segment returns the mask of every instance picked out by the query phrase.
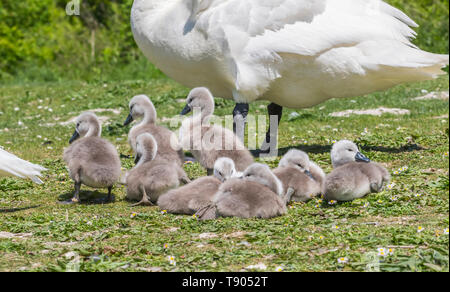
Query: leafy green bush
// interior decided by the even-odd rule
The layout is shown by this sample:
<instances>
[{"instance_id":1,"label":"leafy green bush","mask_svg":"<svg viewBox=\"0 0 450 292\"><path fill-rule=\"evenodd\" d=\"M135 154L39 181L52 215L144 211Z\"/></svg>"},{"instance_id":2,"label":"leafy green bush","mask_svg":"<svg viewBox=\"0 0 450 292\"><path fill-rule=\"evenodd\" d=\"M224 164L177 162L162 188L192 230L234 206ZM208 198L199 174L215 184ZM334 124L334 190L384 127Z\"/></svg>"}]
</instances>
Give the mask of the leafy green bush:
<instances>
[{"instance_id":1,"label":"leafy green bush","mask_svg":"<svg viewBox=\"0 0 450 292\"><path fill-rule=\"evenodd\" d=\"M90 80L147 78L163 76L161 72L152 66L141 53L136 46L131 32L129 16L133 0L81 0L81 16L67 16L65 8L69 0L25 0L23 1L0 1L0 77L2 81L15 80L27 81L34 80L45 80L50 81L72 79ZM421 25L417 30L419 34L416 43L425 50L440 53L448 53L448 35L449 15L448 0L419 0L415 1L397 0L388 0L389 3L401 9Z\"/></svg>"},{"instance_id":2,"label":"leafy green bush","mask_svg":"<svg viewBox=\"0 0 450 292\"><path fill-rule=\"evenodd\" d=\"M81 16L67 16L65 8L69 0L27 0L25 1L0 1L0 78L7 79L17 78L26 80L93 79L103 79L105 74L114 75L121 72L118 68L125 68L124 76L135 68L144 69L151 74L161 74L144 59L134 42L130 26L129 16L133 0L118 1L85 0L81 2ZM126 66L132 63L143 63L140 65Z\"/></svg>"},{"instance_id":3,"label":"leafy green bush","mask_svg":"<svg viewBox=\"0 0 450 292\"><path fill-rule=\"evenodd\" d=\"M413 19L420 26L415 29L418 34L417 38L415 42L421 49L437 53L448 53L449 49L449 0L416 0L412 1L400 0L387 0L388 3L400 9Z\"/></svg>"}]
</instances>

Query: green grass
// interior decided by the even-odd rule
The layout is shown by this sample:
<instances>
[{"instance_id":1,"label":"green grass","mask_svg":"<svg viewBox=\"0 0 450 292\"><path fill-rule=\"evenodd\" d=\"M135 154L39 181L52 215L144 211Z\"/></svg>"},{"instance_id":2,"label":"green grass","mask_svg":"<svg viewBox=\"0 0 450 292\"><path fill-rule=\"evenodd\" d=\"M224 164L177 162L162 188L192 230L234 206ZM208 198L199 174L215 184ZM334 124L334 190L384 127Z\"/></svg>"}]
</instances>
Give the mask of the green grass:
<instances>
[{"instance_id":1,"label":"green grass","mask_svg":"<svg viewBox=\"0 0 450 292\"><path fill-rule=\"evenodd\" d=\"M120 109L121 113L104 112L97 114L111 118L103 129L103 136L115 144L121 154L132 154L126 140L127 128L120 127L127 115L127 103L133 95L144 93L150 96L158 110L159 118L171 117L179 113L188 90L167 79L126 81L106 83L89 83L77 82L4 85L0 87L0 145L23 158L47 166L44 185L38 186L28 181L9 178L0 179L0 232L25 233L23 238L0 238L0 271L61 271L77 269L84 271L134 271L145 270L178 271L239 271L250 265L264 263L270 272L280 265L287 271L365 271L372 258L378 259L377 248L393 246L394 255L380 259L380 270L385 271L449 271L449 237L441 232L449 226L449 166L448 153L449 147L448 100L413 101L412 98L422 95L421 90L435 91L448 90L448 76L439 80L397 87L389 91L355 99L332 100L310 109L300 111L297 119L290 118L291 110L286 110L280 128L280 147L284 153L289 146L303 149L327 172L331 171L329 152L332 140L350 139L358 142L368 157L387 166L391 172L408 165L408 171L393 176L394 188L356 201L331 206L317 199L305 204L293 204L286 216L268 220L245 220L230 218L201 223L192 217L162 214L158 208L129 207L123 187L115 187L116 203L107 205L60 205L58 201L71 196L73 186L62 159L62 153L73 131L73 126L59 126L82 111L92 109ZM329 117L330 113L350 109L369 109L381 106L408 109L412 114L404 116L385 115L381 117L353 116L346 118ZM217 116L232 114L233 102L217 99ZM189 177L194 178L207 174L198 164L185 166ZM265 114L264 102L251 105L251 112ZM132 168L132 159L123 158L122 166ZM5 212L5 209L30 207L38 207L14 212ZM176 266L169 264L168 256L175 256ZM340 256L349 259L347 264L338 264ZM79 255L79 264L73 257L72 251ZM204 239L199 234L212 233ZM423 232L416 232L419 226L423 227ZM274 167L279 158L269 164Z\"/></svg>"}]
</instances>

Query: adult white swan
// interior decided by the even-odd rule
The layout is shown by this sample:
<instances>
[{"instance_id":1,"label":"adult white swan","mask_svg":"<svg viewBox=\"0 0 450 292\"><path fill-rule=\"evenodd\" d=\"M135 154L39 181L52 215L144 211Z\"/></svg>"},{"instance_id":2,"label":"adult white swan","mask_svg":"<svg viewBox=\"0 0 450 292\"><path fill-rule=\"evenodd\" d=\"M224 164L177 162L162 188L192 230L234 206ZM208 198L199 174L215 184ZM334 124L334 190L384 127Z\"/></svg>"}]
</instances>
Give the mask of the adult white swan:
<instances>
[{"instance_id":1,"label":"adult white swan","mask_svg":"<svg viewBox=\"0 0 450 292\"><path fill-rule=\"evenodd\" d=\"M135 0L131 13L132 29L136 42L147 58L170 77L188 87L206 86L216 96L235 100L237 104L233 114L243 122L248 111L248 103L258 100L272 101L268 108L270 115L278 115L281 119L282 107L298 109L313 106L332 98L360 96L376 91L384 90L401 83L431 79L443 73L440 69L448 64L449 56L429 53L419 49L410 42L417 34L409 27L417 27L416 23L401 11L379 0L149 0ZM267 135L265 148L270 140L275 141Z\"/></svg>"},{"instance_id":2,"label":"adult white swan","mask_svg":"<svg viewBox=\"0 0 450 292\"><path fill-rule=\"evenodd\" d=\"M41 176L41 172L46 170L44 167L25 161L12 154L11 154L0 148L0 177L5 176L16 176L22 178L29 178L34 182L39 184L43 183L39 176Z\"/></svg>"}]
</instances>

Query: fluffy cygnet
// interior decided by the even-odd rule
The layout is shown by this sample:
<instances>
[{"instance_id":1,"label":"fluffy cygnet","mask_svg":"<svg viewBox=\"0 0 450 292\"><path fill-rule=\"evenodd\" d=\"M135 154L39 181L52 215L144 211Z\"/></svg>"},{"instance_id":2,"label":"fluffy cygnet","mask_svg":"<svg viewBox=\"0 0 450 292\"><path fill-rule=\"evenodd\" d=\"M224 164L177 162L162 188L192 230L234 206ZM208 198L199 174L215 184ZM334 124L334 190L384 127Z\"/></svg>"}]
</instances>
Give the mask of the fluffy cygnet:
<instances>
[{"instance_id":1,"label":"fluffy cygnet","mask_svg":"<svg viewBox=\"0 0 450 292\"><path fill-rule=\"evenodd\" d=\"M165 193L169 190L178 187L180 182L189 183L190 181L183 169L179 166L177 161L171 161L158 155L158 145L155 138L149 132L138 136L136 140L136 165L133 169L129 171L126 177L127 191L127 199L140 201L132 206L143 205L150 206L157 202L159 196Z\"/></svg>"},{"instance_id":2,"label":"fluffy cygnet","mask_svg":"<svg viewBox=\"0 0 450 292\"><path fill-rule=\"evenodd\" d=\"M236 169L240 172L244 171L247 167L253 163L253 157L238 137L232 131L217 125L210 125L209 120L212 116L214 112L214 99L210 91L206 88L195 88L189 94L186 100L186 106L181 114L185 115L194 110L194 116L183 121L180 131L180 142L183 149L190 151L203 167L207 169L209 175L211 175L216 160L221 157L227 157L233 160L236 166Z\"/></svg>"},{"instance_id":3,"label":"fluffy cygnet","mask_svg":"<svg viewBox=\"0 0 450 292\"><path fill-rule=\"evenodd\" d=\"M84 112L76 120L76 129L70 141L71 145L64 151L64 159L69 170L69 174L75 183L75 193L72 202L76 203L80 201L79 195L81 184L95 188L108 188L108 201L112 201L111 191L113 186L117 181L121 173L121 166L119 156L115 147L109 142L101 138L101 125L96 115L89 112Z\"/></svg>"},{"instance_id":4,"label":"fluffy cygnet","mask_svg":"<svg viewBox=\"0 0 450 292\"><path fill-rule=\"evenodd\" d=\"M216 161L214 168L214 176L209 176L200 178L188 184L177 189L171 190L159 198L157 203L161 210L165 210L169 213L178 214L185 214L190 215L194 214L202 208L211 204L213 197L218 190L220 185L225 181L237 175L233 161L228 158L221 158Z\"/></svg>"},{"instance_id":5,"label":"fluffy cygnet","mask_svg":"<svg viewBox=\"0 0 450 292\"><path fill-rule=\"evenodd\" d=\"M125 126L130 124L133 120L142 119L141 122L131 128L128 137L128 141L135 154L136 152L136 139L140 134L149 133L153 135L158 145L158 155L171 161L173 161L182 166L184 159L184 153L175 134L167 128L156 124L157 118L157 112L151 100L146 95L140 95L133 97L129 104L129 108L130 112L124 124Z\"/></svg>"},{"instance_id":6,"label":"fluffy cygnet","mask_svg":"<svg viewBox=\"0 0 450 292\"><path fill-rule=\"evenodd\" d=\"M280 161L278 167L273 172L281 181L286 192L287 199L299 202L305 202L322 193L323 184L325 179L325 174L319 166L310 160L308 155L304 152L296 149L293 149L286 153Z\"/></svg>"},{"instance_id":7,"label":"fluffy cygnet","mask_svg":"<svg viewBox=\"0 0 450 292\"><path fill-rule=\"evenodd\" d=\"M384 167L379 164L372 162L360 152L358 148L353 142L347 140L343 140L333 145L331 153L332 162L334 169L326 178L324 188L324 196L325 200L348 201L363 197L369 193L380 192L385 184L389 183L390 179L389 173Z\"/></svg>"},{"instance_id":8,"label":"fluffy cygnet","mask_svg":"<svg viewBox=\"0 0 450 292\"><path fill-rule=\"evenodd\" d=\"M282 215L286 213L286 200L281 181L275 176L267 165L256 163L246 169L242 178L234 178L229 180L222 184L213 199L213 203L197 212L198 220L209 220L221 217L258 218L270 218Z\"/></svg>"}]
</instances>

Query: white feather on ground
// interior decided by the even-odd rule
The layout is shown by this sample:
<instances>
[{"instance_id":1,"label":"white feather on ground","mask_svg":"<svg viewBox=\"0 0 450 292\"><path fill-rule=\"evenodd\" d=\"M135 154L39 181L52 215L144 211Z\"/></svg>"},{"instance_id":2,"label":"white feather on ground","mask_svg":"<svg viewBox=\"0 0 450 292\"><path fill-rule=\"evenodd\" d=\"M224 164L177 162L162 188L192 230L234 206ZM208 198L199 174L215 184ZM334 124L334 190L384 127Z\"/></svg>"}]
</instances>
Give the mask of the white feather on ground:
<instances>
[{"instance_id":1,"label":"white feather on ground","mask_svg":"<svg viewBox=\"0 0 450 292\"><path fill-rule=\"evenodd\" d=\"M42 184L44 182L38 177L42 176L40 172L48 170L43 167L29 162L21 159L14 155L0 148L0 177L5 176L15 176L21 178L29 178L34 182L38 184Z\"/></svg>"}]
</instances>

